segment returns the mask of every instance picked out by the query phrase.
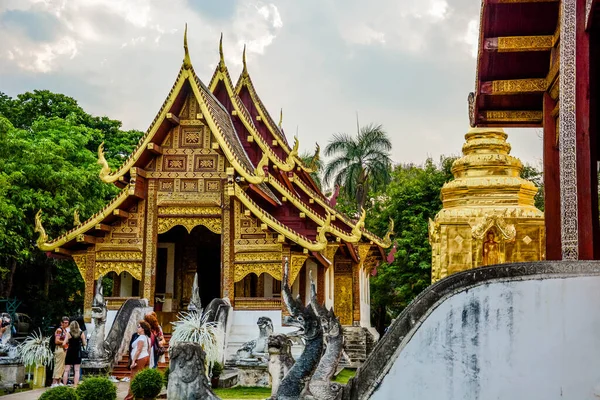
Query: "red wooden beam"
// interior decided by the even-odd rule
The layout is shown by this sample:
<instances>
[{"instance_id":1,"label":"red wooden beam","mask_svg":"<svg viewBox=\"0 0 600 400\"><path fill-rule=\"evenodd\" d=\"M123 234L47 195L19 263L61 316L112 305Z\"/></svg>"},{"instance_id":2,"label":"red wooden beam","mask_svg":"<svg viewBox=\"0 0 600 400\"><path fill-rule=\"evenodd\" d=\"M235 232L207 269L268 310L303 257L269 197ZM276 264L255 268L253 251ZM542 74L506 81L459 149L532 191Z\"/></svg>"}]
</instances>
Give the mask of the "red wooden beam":
<instances>
[{"instance_id":1,"label":"red wooden beam","mask_svg":"<svg viewBox=\"0 0 600 400\"><path fill-rule=\"evenodd\" d=\"M559 153L556 134L556 120L553 113L556 103L547 92L544 96L544 123L543 146L543 163L544 169L543 173L544 185L544 205L546 236L546 260L562 260L561 237L561 217L560 186Z\"/></svg>"},{"instance_id":2,"label":"red wooden beam","mask_svg":"<svg viewBox=\"0 0 600 400\"><path fill-rule=\"evenodd\" d=\"M579 260L590 260L598 258L594 253L595 243L600 239L598 235L600 231L598 217L598 194L596 150L592 145L593 139L590 130L590 48L589 35L585 30L586 0L577 0L576 12L577 17L576 32L576 116L576 137L577 187Z\"/></svg>"}]
</instances>

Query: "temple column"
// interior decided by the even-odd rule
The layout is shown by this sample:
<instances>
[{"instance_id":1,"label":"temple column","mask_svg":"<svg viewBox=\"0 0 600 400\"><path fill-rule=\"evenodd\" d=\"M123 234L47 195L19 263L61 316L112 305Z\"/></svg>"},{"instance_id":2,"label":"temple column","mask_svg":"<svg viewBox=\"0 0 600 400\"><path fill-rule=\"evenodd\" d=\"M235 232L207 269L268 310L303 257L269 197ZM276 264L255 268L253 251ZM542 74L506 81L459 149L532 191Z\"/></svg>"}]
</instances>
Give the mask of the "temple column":
<instances>
[{"instance_id":1,"label":"temple column","mask_svg":"<svg viewBox=\"0 0 600 400\"><path fill-rule=\"evenodd\" d=\"M142 297L148 299L149 306L153 307L154 303L154 296L157 252L158 234L157 199L157 181L151 178L148 182L148 188L146 206L146 219L144 241L144 257L142 273L142 289L141 291Z\"/></svg>"},{"instance_id":2,"label":"temple column","mask_svg":"<svg viewBox=\"0 0 600 400\"><path fill-rule=\"evenodd\" d=\"M222 274L221 278L222 286L222 298L229 298L233 307L235 304L234 273L232 266L233 252L233 247L232 240L233 236L235 219L239 213L239 203L235 203L234 197L230 196L224 195L222 199L223 204L222 219L221 247L222 253L221 257L222 263ZM233 211L236 215L231 215Z\"/></svg>"},{"instance_id":3,"label":"temple column","mask_svg":"<svg viewBox=\"0 0 600 400\"><path fill-rule=\"evenodd\" d=\"M360 285L361 281L360 275L362 272L361 267L362 263L356 263L352 262L352 281L353 303L353 325L360 326L361 316L361 294L362 294Z\"/></svg>"},{"instance_id":4,"label":"temple column","mask_svg":"<svg viewBox=\"0 0 600 400\"><path fill-rule=\"evenodd\" d=\"M561 5L560 88L560 121L559 126L560 160L561 217L562 260L595 259L594 248L598 238L597 173L595 151L590 133L590 92L589 37L585 30L586 0L562 0Z\"/></svg>"},{"instance_id":5,"label":"temple column","mask_svg":"<svg viewBox=\"0 0 600 400\"><path fill-rule=\"evenodd\" d=\"M89 247L85 256L84 261L86 267L85 272L84 280L85 284L84 305L84 322L91 322L91 309L95 292L95 271L96 255L94 247Z\"/></svg>"},{"instance_id":6,"label":"temple column","mask_svg":"<svg viewBox=\"0 0 600 400\"><path fill-rule=\"evenodd\" d=\"M544 129L543 138L544 192L544 215L546 230L545 254L547 260L561 260L562 256L561 245L561 217L560 186L559 153L556 134L557 120L553 114L556 104L549 94L545 92L544 97Z\"/></svg>"}]
</instances>

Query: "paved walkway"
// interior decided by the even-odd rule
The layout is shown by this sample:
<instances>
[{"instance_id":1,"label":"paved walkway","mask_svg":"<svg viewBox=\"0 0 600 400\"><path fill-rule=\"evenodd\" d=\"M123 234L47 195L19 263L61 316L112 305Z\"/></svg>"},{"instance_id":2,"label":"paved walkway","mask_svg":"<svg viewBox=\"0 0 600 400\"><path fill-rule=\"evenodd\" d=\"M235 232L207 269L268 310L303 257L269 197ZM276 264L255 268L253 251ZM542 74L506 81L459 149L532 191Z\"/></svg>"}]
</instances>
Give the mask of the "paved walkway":
<instances>
[{"instance_id":1,"label":"paved walkway","mask_svg":"<svg viewBox=\"0 0 600 400\"><path fill-rule=\"evenodd\" d=\"M19 393L3 396L0 397L3 400L13 400L11 399L20 400L38 400L38 399L44 391L49 388L45 388L43 389L37 389ZM127 394L129 387L129 382L116 382L117 388L117 399L120 400L124 399Z\"/></svg>"}]
</instances>

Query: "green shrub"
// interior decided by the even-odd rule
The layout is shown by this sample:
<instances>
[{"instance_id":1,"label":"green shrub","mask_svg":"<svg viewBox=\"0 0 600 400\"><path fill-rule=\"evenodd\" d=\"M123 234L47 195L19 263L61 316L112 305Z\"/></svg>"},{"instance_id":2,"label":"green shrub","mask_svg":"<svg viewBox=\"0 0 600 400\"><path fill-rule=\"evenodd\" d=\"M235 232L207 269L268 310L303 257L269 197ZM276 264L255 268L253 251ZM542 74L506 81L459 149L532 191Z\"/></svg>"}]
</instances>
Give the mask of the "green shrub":
<instances>
[{"instance_id":1,"label":"green shrub","mask_svg":"<svg viewBox=\"0 0 600 400\"><path fill-rule=\"evenodd\" d=\"M82 381L78 386L76 390L79 400L116 400L117 394L116 386L106 377L90 377Z\"/></svg>"},{"instance_id":2,"label":"green shrub","mask_svg":"<svg viewBox=\"0 0 600 400\"><path fill-rule=\"evenodd\" d=\"M223 370L223 366L222 364L218 362L214 362L212 366L211 375L213 378L217 378L218 377L222 374Z\"/></svg>"},{"instance_id":3,"label":"green shrub","mask_svg":"<svg viewBox=\"0 0 600 400\"><path fill-rule=\"evenodd\" d=\"M165 387L168 387L168 379L169 377L170 369L171 368L167 367L164 372L163 375L163 383Z\"/></svg>"},{"instance_id":4,"label":"green shrub","mask_svg":"<svg viewBox=\"0 0 600 400\"><path fill-rule=\"evenodd\" d=\"M163 385L163 375L155 369L145 369L136 374L131 383L131 390L135 398L150 399L154 399L159 395Z\"/></svg>"},{"instance_id":5,"label":"green shrub","mask_svg":"<svg viewBox=\"0 0 600 400\"><path fill-rule=\"evenodd\" d=\"M39 398L39 400L79 400L75 389L65 386L58 386L60 387L55 387L48 390L43 393Z\"/></svg>"}]
</instances>

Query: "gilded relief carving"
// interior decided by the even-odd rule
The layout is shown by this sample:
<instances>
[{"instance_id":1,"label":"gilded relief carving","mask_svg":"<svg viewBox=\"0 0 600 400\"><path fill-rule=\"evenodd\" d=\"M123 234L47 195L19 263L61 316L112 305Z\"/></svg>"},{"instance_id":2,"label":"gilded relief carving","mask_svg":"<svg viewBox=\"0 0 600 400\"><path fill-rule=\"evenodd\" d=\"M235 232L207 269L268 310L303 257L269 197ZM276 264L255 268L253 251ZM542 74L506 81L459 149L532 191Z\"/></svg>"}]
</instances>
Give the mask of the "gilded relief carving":
<instances>
[{"instance_id":1,"label":"gilded relief carving","mask_svg":"<svg viewBox=\"0 0 600 400\"><path fill-rule=\"evenodd\" d=\"M334 312L338 317L342 325L352 325L353 319L353 295L352 291L353 285L353 281L352 274L342 274L340 275L336 274L334 279L335 283L334 306Z\"/></svg>"},{"instance_id":2,"label":"gilded relief carving","mask_svg":"<svg viewBox=\"0 0 600 400\"><path fill-rule=\"evenodd\" d=\"M186 215L221 215L221 207L195 207L191 206L189 207L167 206L157 208L159 216L171 215L175 216Z\"/></svg>"},{"instance_id":3,"label":"gilded relief carving","mask_svg":"<svg viewBox=\"0 0 600 400\"><path fill-rule=\"evenodd\" d=\"M180 155L178 156L167 156L163 157L163 171L178 172L183 172L187 170L187 157L184 155Z\"/></svg>"},{"instance_id":4,"label":"gilded relief carving","mask_svg":"<svg viewBox=\"0 0 600 400\"><path fill-rule=\"evenodd\" d=\"M443 208L429 224L429 239L432 249L432 282L436 281L454 273L482 266L508 262L544 260L544 226L543 213L534 207L534 197L538 189L530 182L519 177L523 164L514 157L510 156L510 146L506 141L507 136L502 129L492 129L474 128L467 133L462 157L453 163L452 171L456 179L445 184L442 189ZM477 169L476 175L470 171Z\"/></svg>"},{"instance_id":5,"label":"gilded relief carving","mask_svg":"<svg viewBox=\"0 0 600 400\"><path fill-rule=\"evenodd\" d=\"M135 262L101 261L96 261L96 267L95 272L94 279L97 279L101 276L105 276L110 272L114 272L118 275L123 272L127 272L131 274L135 279L140 280L142 279L142 262Z\"/></svg>"},{"instance_id":6,"label":"gilded relief carving","mask_svg":"<svg viewBox=\"0 0 600 400\"><path fill-rule=\"evenodd\" d=\"M214 233L221 234L222 230L221 218L200 218L178 217L171 218L169 217L161 217L158 222L158 233L161 234L166 232L175 226L182 225L190 234L194 227L201 225L204 226Z\"/></svg>"},{"instance_id":7,"label":"gilded relief carving","mask_svg":"<svg viewBox=\"0 0 600 400\"><path fill-rule=\"evenodd\" d=\"M194 155L194 171L196 172L213 171L217 169L217 155Z\"/></svg>"},{"instance_id":8,"label":"gilded relief carving","mask_svg":"<svg viewBox=\"0 0 600 400\"><path fill-rule=\"evenodd\" d=\"M135 260L142 261L142 252L122 251L97 251L96 256L96 260L109 260L114 261L131 260Z\"/></svg>"},{"instance_id":9,"label":"gilded relief carving","mask_svg":"<svg viewBox=\"0 0 600 400\"><path fill-rule=\"evenodd\" d=\"M290 282L292 285L295 281L308 256L304 254L293 254L291 255L290 266Z\"/></svg>"},{"instance_id":10,"label":"gilded relief carving","mask_svg":"<svg viewBox=\"0 0 600 400\"><path fill-rule=\"evenodd\" d=\"M267 273L277 280L282 280L282 262L276 262L274 263L234 263L234 282L239 282L246 276L251 273L254 273L258 276L263 273Z\"/></svg>"},{"instance_id":11,"label":"gilded relief carving","mask_svg":"<svg viewBox=\"0 0 600 400\"><path fill-rule=\"evenodd\" d=\"M235 254L235 261L238 262L264 261L269 261L274 262L272 261L282 262L281 252L274 253L258 252L252 252L250 253L239 253Z\"/></svg>"},{"instance_id":12,"label":"gilded relief carving","mask_svg":"<svg viewBox=\"0 0 600 400\"><path fill-rule=\"evenodd\" d=\"M81 255L73 255L73 259L83 279L87 286L86 275L87 259L85 254Z\"/></svg>"}]
</instances>

